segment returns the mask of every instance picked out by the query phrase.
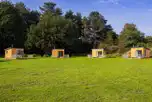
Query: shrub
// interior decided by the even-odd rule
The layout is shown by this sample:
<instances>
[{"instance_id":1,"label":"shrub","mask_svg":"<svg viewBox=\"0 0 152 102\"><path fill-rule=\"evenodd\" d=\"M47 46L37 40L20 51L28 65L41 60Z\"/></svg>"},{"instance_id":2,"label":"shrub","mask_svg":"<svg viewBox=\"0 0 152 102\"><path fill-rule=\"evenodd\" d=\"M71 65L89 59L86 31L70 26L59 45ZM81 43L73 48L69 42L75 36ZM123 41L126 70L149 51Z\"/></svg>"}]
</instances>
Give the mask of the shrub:
<instances>
[{"instance_id":1,"label":"shrub","mask_svg":"<svg viewBox=\"0 0 152 102\"><path fill-rule=\"evenodd\" d=\"M44 57L50 57L50 55L49 54L45 54Z\"/></svg>"},{"instance_id":2,"label":"shrub","mask_svg":"<svg viewBox=\"0 0 152 102\"><path fill-rule=\"evenodd\" d=\"M23 57L26 58L29 56L26 54L24 54Z\"/></svg>"},{"instance_id":3,"label":"shrub","mask_svg":"<svg viewBox=\"0 0 152 102\"><path fill-rule=\"evenodd\" d=\"M35 54L33 54L33 57L37 57L37 55Z\"/></svg>"}]
</instances>

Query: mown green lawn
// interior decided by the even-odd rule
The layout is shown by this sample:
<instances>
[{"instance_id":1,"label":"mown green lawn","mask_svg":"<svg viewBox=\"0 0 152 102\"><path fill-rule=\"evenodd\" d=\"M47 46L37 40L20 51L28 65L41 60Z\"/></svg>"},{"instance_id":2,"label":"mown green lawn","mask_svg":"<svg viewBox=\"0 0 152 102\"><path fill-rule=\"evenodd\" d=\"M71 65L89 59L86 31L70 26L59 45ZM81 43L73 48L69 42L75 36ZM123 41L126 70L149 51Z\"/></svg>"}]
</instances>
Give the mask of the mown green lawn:
<instances>
[{"instance_id":1,"label":"mown green lawn","mask_svg":"<svg viewBox=\"0 0 152 102\"><path fill-rule=\"evenodd\" d=\"M134 60L128 59L123 59L119 58L113 59L99 59L79 58L61 59L44 58L40 59L22 60L5 61L1 59L0 62L0 102L152 102L152 59L143 60L133 59Z\"/></svg>"}]
</instances>

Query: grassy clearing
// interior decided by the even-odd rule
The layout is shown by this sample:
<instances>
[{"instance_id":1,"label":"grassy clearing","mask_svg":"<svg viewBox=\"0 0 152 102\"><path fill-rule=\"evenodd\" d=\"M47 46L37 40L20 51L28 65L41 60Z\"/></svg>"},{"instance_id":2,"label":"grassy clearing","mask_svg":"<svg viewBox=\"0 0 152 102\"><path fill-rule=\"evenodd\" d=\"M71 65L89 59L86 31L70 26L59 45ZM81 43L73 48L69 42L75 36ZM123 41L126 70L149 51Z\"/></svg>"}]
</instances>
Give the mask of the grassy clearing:
<instances>
[{"instance_id":1,"label":"grassy clearing","mask_svg":"<svg viewBox=\"0 0 152 102\"><path fill-rule=\"evenodd\" d=\"M61 59L57 59L45 58L43 59L19 60L8 61L0 60L0 102L10 102L14 101L23 102L79 102L152 102L152 59L142 60L135 60L116 58L118 59L97 59L79 58Z\"/></svg>"}]
</instances>

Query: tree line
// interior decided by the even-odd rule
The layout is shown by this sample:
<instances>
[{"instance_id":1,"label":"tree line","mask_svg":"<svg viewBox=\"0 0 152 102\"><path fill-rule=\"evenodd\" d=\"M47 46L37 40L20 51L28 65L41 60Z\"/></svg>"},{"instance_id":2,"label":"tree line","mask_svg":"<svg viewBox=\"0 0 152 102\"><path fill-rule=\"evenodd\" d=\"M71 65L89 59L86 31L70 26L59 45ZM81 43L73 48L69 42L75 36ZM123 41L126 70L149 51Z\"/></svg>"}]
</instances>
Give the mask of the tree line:
<instances>
[{"instance_id":1,"label":"tree line","mask_svg":"<svg viewBox=\"0 0 152 102\"><path fill-rule=\"evenodd\" d=\"M96 48L104 48L107 54L119 53L121 54L127 51L132 47L147 47L152 48L152 36L147 36L137 28L135 24L131 24L129 23L125 24L119 35L114 30L111 25L107 24L107 20L105 18L101 13L97 11L93 11L87 16L82 16L80 12L75 13L71 10L67 10L64 14L61 8L57 7L57 4L53 2L46 2L41 6L39 11L28 8L26 6L23 2L18 2L14 4L9 1L1 1L0 4L0 55L4 55L4 49L9 47L24 48L26 53L32 53L44 55L50 53L51 49L58 48L62 48L66 49L66 53L73 54L77 55L90 53L91 49Z\"/></svg>"}]
</instances>

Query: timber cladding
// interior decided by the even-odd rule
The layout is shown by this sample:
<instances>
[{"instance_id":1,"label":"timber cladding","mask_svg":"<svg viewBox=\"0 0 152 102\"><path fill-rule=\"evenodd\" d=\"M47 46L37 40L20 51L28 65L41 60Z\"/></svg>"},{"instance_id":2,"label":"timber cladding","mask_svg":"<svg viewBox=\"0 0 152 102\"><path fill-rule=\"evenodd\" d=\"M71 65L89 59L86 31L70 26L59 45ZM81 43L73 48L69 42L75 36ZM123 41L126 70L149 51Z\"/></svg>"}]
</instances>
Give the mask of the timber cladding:
<instances>
[{"instance_id":1,"label":"timber cladding","mask_svg":"<svg viewBox=\"0 0 152 102\"><path fill-rule=\"evenodd\" d=\"M104 49L92 49L92 57L100 57L104 56Z\"/></svg>"},{"instance_id":2,"label":"timber cladding","mask_svg":"<svg viewBox=\"0 0 152 102\"><path fill-rule=\"evenodd\" d=\"M24 49L22 48L8 48L6 49L5 50L5 59L16 59L18 57L22 57L24 54Z\"/></svg>"},{"instance_id":3,"label":"timber cladding","mask_svg":"<svg viewBox=\"0 0 152 102\"><path fill-rule=\"evenodd\" d=\"M53 49L52 52L52 57L59 58L63 58L65 55L65 50L63 49Z\"/></svg>"},{"instance_id":4,"label":"timber cladding","mask_svg":"<svg viewBox=\"0 0 152 102\"><path fill-rule=\"evenodd\" d=\"M151 54L150 56L151 50L147 48L142 47L140 48L131 48L131 52L130 50L131 54L131 58L136 58L140 57L145 58L150 58Z\"/></svg>"}]
</instances>

